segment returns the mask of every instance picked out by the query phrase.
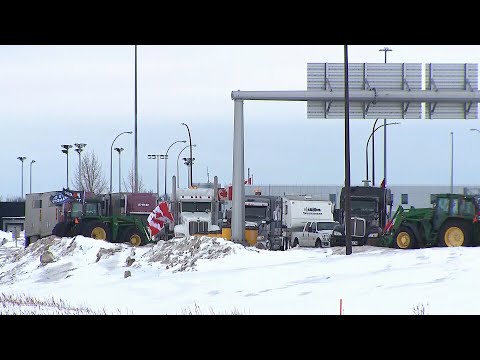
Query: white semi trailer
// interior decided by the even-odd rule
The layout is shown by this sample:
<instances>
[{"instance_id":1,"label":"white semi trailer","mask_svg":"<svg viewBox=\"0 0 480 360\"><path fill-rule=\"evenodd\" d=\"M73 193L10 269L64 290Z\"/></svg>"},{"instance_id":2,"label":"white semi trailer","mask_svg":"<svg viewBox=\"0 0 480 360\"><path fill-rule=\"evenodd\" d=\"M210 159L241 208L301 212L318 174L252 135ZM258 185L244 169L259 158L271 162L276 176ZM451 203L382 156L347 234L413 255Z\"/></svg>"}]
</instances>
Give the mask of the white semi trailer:
<instances>
[{"instance_id":1,"label":"white semi trailer","mask_svg":"<svg viewBox=\"0 0 480 360\"><path fill-rule=\"evenodd\" d=\"M282 210L283 214L283 230L282 234L284 238L285 249L293 246L292 232L303 232L307 223L334 223L334 217L333 215L335 204L328 200L313 196L291 195L287 195L283 197L283 206ZM300 245L298 242L294 245ZM325 240L322 244L326 244Z\"/></svg>"}]
</instances>

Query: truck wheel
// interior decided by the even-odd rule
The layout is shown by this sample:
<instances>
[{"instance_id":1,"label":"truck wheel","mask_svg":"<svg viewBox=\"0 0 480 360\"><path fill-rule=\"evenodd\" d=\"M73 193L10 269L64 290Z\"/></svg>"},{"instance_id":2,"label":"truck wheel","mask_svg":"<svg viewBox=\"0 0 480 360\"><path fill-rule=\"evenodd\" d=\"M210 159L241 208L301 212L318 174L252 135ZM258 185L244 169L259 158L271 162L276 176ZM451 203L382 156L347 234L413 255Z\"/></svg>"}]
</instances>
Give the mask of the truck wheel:
<instances>
[{"instance_id":1,"label":"truck wheel","mask_svg":"<svg viewBox=\"0 0 480 360\"><path fill-rule=\"evenodd\" d=\"M60 222L56 224L52 230L52 235L59 237L63 237L67 235L67 222Z\"/></svg>"},{"instance_id":2,"label":"truck wheel","mask_svg":"<svg viewBox=\"0 0 480 360\"><path fill-rule=\"evenodd\" d=\"M411 249L415 247L416 245L416 239L411 229L405 226L400 226L397 231L395 235L395 238L394 247L400 249Z\"/></svg>"},{"instance_id":3,"label":"truck wheel","mask_svg":"<svg viewBox=\"0 0 480 360\"><path fill-rule=\"evenodd\" d=\"M315 246L317 248L321 247L321 240L320 239L316 239Z\"/></svg>"},{"instance_id":4,"label":"truck wheel","mask_svg":"<svg viewBox=\"0 0 480 360\"><path fill-rule=\"evenodd\" d=\"M128 242L132 245L135 246L139 246L143 244L141 233L135 228L131 227L126 229L123 235L123 242Z\"/></svg>"},{"instance_id":5,"label":"truck wheel","mask_svg":"<svg viewBox=\"0 0 480 360\"><path fill-rule=\"evenodd\" d=\"M265 246L267 250L272 250L272 245L270 240L268 238L265 242Z\"/></svg>"},{"instance_id":6,"label":"truck wheel","mask_svg":"<svg viewBox=\"0 0 480 360\"><path fill-rule=\"evenodd\" d=\"M455 220L451 220L446 223L440 230L439 235L439 245L443 247L447 246L449 247L466 246L470 246L471 236L470 227L464 222Z\"/></svg>"},{"instance_id":7,"label":"truck wheel","mask_svg":"<svg viewBox=\"0 0 480 360\"><path fill-rule=\"evenodd\" d=\"M101 240L110 241L111 238L109 229L107 225L100 221L89 221L91 222L82 223L82 235L86 237L89 237L95 239Z\"/></svg>"},{"instance_id":8,"label":"truck wheel","mask_svg":"<svg viewBox=\"0 0 480 360\"><path fill-rule=\"evenodd\" d=\"M291 240L290 238L286 238L284 241L285 249L286 250L290 249L291 247Z\"/></svg>"},{"instance_id":9,"label":"truck wheel","mask_svg":"<svg viewBox=\"0 0 480 360\"><path fill-rule=\"evenodd\" d=\"M295 248L299 246L299 242L297 238L294 239L293 248Z\"/></svg>"}]
</instances>

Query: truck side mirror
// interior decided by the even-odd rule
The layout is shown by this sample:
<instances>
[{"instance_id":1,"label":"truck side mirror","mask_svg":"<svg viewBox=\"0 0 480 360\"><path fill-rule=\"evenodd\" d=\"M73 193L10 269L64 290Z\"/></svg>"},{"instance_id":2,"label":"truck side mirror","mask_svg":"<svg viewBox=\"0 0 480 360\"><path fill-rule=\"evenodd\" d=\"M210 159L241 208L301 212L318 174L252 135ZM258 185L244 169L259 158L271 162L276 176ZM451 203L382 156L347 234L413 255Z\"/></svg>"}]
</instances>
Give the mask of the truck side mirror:
<instances>
[{"instance_id":1,"label":"truck side mirror","mask_svg":"<svg viewBox=\"0 0 480 360\"><path fill-rule=\"evenodd\" d=\"M341 214L341 209L334 209L333 215L334 221L340 222Z\"/></svg>"}]
</instances>

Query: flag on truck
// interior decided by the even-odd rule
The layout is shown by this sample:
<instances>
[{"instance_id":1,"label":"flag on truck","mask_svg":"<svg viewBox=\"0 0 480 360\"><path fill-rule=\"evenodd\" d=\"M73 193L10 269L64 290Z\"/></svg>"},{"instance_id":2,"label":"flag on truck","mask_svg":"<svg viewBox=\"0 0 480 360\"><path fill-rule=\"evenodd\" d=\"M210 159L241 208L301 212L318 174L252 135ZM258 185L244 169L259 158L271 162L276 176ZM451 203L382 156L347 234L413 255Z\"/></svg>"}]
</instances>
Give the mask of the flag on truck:
<instances>
[{"instance_id":1,"label":"flag on truck","mask_svg":"<svg viewBox=\"0 0 480 360\"><path fill-rule=\"evenodd\" d=\"M147 219L147 220L152 237L158 234L164 227L166 223L173 222L174 220L173 216L169 209L167 201L162 201L152 212Z\"/></svg>"}]
</instances>

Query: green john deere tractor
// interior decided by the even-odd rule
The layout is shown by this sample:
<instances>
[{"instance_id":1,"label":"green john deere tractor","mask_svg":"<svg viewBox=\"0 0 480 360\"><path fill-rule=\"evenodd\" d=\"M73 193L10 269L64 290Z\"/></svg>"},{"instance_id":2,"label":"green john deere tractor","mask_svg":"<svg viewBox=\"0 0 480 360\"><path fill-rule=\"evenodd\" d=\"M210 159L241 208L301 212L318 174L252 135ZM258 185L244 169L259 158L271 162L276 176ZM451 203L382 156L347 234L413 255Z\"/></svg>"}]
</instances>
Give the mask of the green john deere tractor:
<instances>
[{"instance_id":1,"label":"green john deere tractor","mask_svg":"<svg viewBox=\"0 0 480 360\"><path fill-rule=\"evenodd\" d=\"M55 226L52 231L53 235L61 237L72 237L77 235L81 235L95 239L111 242L127 242L134 246L144 245L150 242L151 238L147 228L147 216L156 204L156 199L154 194L133 193L134 194L118 194L119 199L123 196L122 201L126 202L127 195L132 204L122 206L128 214L122 214L120 208L120 202L117 198L116 206L110 206L110 195L104 195L92 196L83 203L73 202L66 208L65 215L62 221ZM132 206L137 210L137 206L144 206L143 211L129 211Z\"/></svg>"},{"instance_id":2,"label":"green john deere tractor","mask_svg":"<svg viewBox=\"0 0 480 360\"><path fill-rule=\"evenodd\" d=\"M383 235L375 245L403 249L407 249L440 246L475 246L480 245L480 216L479 195L447 194L437 194L432 196L432 208L415 208L405 209L400 205L391 220L386 224Z\"/></svg>"}]
</instances>

